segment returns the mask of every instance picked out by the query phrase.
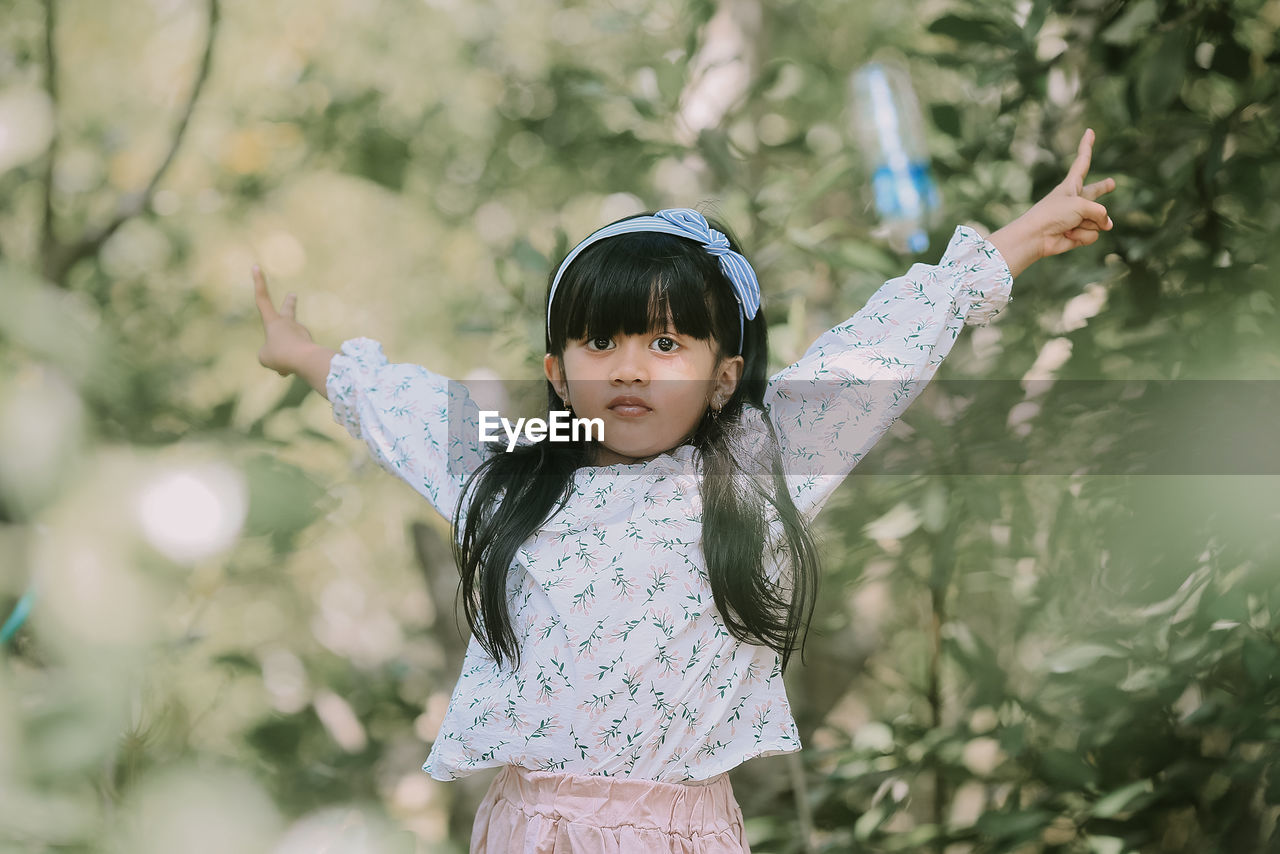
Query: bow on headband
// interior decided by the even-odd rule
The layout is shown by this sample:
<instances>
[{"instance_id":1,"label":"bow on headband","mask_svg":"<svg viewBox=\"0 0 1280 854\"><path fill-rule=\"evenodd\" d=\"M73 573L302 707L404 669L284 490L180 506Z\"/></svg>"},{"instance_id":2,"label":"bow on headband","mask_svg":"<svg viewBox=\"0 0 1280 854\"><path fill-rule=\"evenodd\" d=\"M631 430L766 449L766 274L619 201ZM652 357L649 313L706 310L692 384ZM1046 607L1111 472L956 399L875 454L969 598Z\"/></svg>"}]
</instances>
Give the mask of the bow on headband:
<instances>
[{"instance_id":1,"label":"bow on headband","mask_svg":"<svg viewBox=\"0 0 1280 854\"><path fill-rule=\"evenodd\" d=\"M761 298L759 285L753 269L744 257L731 249L727 238L723 233L711 228L703 215L691 209L679 208L658 211L655 215L632 218L605 227L595 232L575 247L562 263L553 281L548 306L547 330L550 335L550 309L562 276L569 265L585 248L602 239L627 233L644 232L660 232L699 241L710 255L717 257L720 268L732 285L740 310L740 342L745 338L745 319L753 319L758 312Z\"/></svg>"}]
</instances>

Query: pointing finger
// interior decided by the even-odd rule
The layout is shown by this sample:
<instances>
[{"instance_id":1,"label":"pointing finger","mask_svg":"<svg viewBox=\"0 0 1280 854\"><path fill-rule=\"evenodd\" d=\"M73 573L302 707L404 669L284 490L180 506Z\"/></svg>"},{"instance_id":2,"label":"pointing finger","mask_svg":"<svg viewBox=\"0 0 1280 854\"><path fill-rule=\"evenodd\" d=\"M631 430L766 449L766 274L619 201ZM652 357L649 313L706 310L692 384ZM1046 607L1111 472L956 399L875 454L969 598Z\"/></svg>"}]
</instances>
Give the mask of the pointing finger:
<instances>
[{"instance_id":1,"label":"pointing finger","mask_svg":"<svg viewBox=\"0 0 1280 854\"><path fill-rule=\"evenodd\" d=\"M282 303L281 310L281 314L291 319L296 319L296 306L297 294L290 292L286 297Z\"/></svg>"},{"instance_id":2,"label":"pointing finger","mask_svg":"<svg viewBox=\"0 0 1280 854\"><path fill-rule=\"evenodd\" d=\"M259 267L255 265L252 270L255 289L255 302L264 322L276 317L277 313L271 301L264 277Z\"/></svg>"},{"instance_id":3,"label":"pointing finger","mask_svg":"<svg viewBox=\"0 0 1280 854\"><path fill-rule=\"evenodd\" d=\"M1082 184L1088 172L1091 160L1092 146L1094 138L1094 133L1092 129L1086 129L1079 144L1076 158L1069 170L1068 180L1073 179Z\"/></svg>"}]
</instances>

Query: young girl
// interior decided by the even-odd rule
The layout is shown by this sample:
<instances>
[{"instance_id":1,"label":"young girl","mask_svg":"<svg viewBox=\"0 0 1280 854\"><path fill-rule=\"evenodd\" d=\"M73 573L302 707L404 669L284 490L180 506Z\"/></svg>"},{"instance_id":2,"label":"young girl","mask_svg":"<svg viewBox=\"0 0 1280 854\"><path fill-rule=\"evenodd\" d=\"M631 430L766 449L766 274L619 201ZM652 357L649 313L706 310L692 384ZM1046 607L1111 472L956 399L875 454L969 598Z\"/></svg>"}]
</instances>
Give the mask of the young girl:
<instances>
[{"instance_id":1,"label":"young girl","mask_svg":"<svg viewBox=\"0 0 1280 854\"><path fill-rule=\"evenodd\" d=\"M363 337L345 341L340 352L317 345L295 318L296 296L289 293L277 313L256 266L254 288L266 335L259 362L283 375L298 373L332 402L335 419L367 444L379 464L411 485L452 523L464 605L473 636L441 730L422 769L446 781L489 767L501 768L475 815L471 852L747 852L742 817L726 772L750 758L798 751L801 747L781 677L815 603L819 560L808 526L835 488L929 381L965 325L987 325L1011 299L1012 278L1036 259L1093 243L1112 223L1096 198L1115 187L1110 179L1084 186L1094 136L1087 130L1066 181L990 239L958 226L938 266L918 265L882 286L859 314L821 335L799 361L767 379L767 334L755 272L722 226L684 208L627 218L591 234L568 255L551 278L546 307L547 412L599 420L604 433L561 440L482 441L481 414L464 387L419 366L388 363L378 343Z\"/></svg>"}]
</instances>

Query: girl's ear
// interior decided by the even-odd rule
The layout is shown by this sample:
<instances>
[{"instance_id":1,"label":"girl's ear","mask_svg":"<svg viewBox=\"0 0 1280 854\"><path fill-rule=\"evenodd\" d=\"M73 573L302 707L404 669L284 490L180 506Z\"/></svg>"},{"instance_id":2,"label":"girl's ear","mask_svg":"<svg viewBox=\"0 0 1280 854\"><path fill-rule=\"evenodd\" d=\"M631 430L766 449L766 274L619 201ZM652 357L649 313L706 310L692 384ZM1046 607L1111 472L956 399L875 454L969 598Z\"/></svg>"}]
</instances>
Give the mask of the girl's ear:
<instances>
[{"instance_id":1,"label":"girl's ear","mask_svg":"<svg viewBox=\"0 0 1280 854\"><path fill-rule=\"evenodd\" d=\"M740 381L745 367L745 359L741 356L734 356L722 360L719 365L715 377L715 394L725 401L732 396Z\"/></svg>"},{"instance_id":2,"label":"girl's ear","mask_svg":"<svg viewBox=\"0 0 1280 854\"><path fill-rule=\"evenodd\" d=\"M548 353L544 358L544 372L548 380L553 386L561 397L564 398L567 392L564 384L560 366L560 361L558 357Z\"/></svg>"}]
</instances>

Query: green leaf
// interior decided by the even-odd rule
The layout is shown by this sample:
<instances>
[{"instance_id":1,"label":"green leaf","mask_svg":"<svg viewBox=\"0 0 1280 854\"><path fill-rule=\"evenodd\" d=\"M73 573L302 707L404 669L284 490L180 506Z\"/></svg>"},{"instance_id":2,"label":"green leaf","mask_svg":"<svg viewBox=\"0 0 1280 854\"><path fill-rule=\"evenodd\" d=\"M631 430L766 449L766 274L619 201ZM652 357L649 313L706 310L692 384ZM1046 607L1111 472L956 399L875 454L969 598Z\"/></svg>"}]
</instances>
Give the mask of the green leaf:
<instances>
[{"instance_id":1,"label":"green leaf","mask_svg":"<svg viewBox=\"0 0 1280 854\"><path fill-rule=\"evenodd\" d=\"M1104 818L1110 818L1135 805L1143 795L1153 792L1154 788L1151 779L1145 779L1127 785L1110 793L1097 801L1092 808L1092 813L1095 817Z\"/></svg>"},{"instance_id":2,"label":"green leaf","mask_svg":"<svg viewBox=\"0 0 1280 854\"><path fill-rule=\"evenodd\" d=\"M234 393L211 408L206 423L208 429L218 429L230 427L232 416L240 398L239 393Z\"/></svg>"},{"instance_id":3,"label":"green leaf","mask_svg":"<svg viewBox=\"0 0 1280 854\"><path fill-rule=\"evenodd\" d=\"M321 515L320 500L326 493L300 468L265 455L259 455L244 462L244 471L249 488L249 511L244 530L246 536L270 534L274 548L283 551L289 547L294 536Z\"/></svg>"},{"instance_id":4,"label":"green leaf","mask_svg":"<svg viewBox=\"0 0 1280 854\"><path fill-rule=\"evenodd\" d=\"M1242 646L1242 658L1245 670L1258 689L1265 690L1273 683L1280 681L1280 653L1275 644L1266 642L1255 636L1250 635L1244 638Z\"/></svg>"},{"instance_id":5,"label":"green leaf","mask_svg":"<svg viewBox=\"0 0 1280 854\"><path fill-rule=\"evenodd\" d=\"M1212 567L1203 565L1192 572L1173 594L1165 599L1147 606L1136 612L1137 616L1152 619L1177 611L1168 621L1175 624L1186 620L1195 615L1196 609L1208 583L1212 578Z\"/></svg>"},{"instance_id":6,"label":"green leaf","mask_svg":"<svg viewBox=\"0 0 1280 854\"><path fill-rule=\"evenodd\" d=\"M105 329L100 312L86 296L61 289L24 268L0 258L0 291L3 301L0 311L0 342L57 366L73 379L105 396L116 397L124 395L120 374L109 368L119 364L115 343Z\"/></svg>"},{"instance_id":7,"label":"green leaf","mask_svg":"<svg viewBox=\"0 0 1280 854\"><path fill-rule=\"evenodd\" d=\"M859 241L849 240L841 243L836 257L832 260L835 264L860 271L873 272L882 275L890 275L899 265L895 257L876 245Z\"/></svg>"},{"instance_id":8,"label":"green leaf","mask_svg":"<svg viewBox=\"0 0 1280 854\"><path fill-rule=\"evenodd\" d=\"M945 15L931 23L928 28L929 32L945 35L960 41L1003 45L1009 43L1009 35L998 23L988 20L962 17L957 15Z\"/></svg>"},{"instance_id":9,"label":"green leaf","mask_svg":"<svg viewBox=\"0 0 1280 854\"><path fill-rule=\"evenodd\" d=\"M1001 727L998 731L998 736L1002 747L1007 755L1015 758L1021 756L1026 749L1027 739L1027 725L1023 723L1016 723Z\"/></svg>"},{"instance_id":10,"label":"green leaf","mask_svg":"<svg viewBox=\"0 0 1280 854\"><path fill-rule=\"evenodd\" d=\"M1235 81L1244 81L1249 79L1251 75L1251 67L1250 52L1237 43L1234 39L1229 38L1215 48L1210 68L1215 71Z\"/></svg>"},{"instance_id":11,"label":"green leaf","mask_svg":"<svg viewBox=\"0 0 1280 854\"><path fill-rule=\"evenodd\" d=\"M233 651L216 655L210 660L217 665L224 665L230 670L256 674L261 672L261 667L259 663L242 652Z\"/></svg>"},{"instance_id":12,"label":"green leaf","mask_svg":"<svg viewBox=\"0 0 1280 854\"><path fill-rule=\"evenodd\" d=\"M410 149L407 141L390 133L373 121L369 121L363 128L359 136L347 150L346 166L348 170L377 183L391 190L398 191L403 188L405 175L410 158Z\"/></svg>"},{"instance_id":13,"label":"green leaf","mask_svg":"<svg viewBox=\"0 0 1280 854\"><path fill-rule=\"evenodd\" d=\"M1169 668L1160 666L1148 666L1138 668L1127 676L1120 684L1120 690L1130 693L1139 693L1147 691L1159 685L1169 677Z\"/></svg>"},{"instance_id":14,"label":"green leaf","mask_svg":"<svg viewBox=\"0 0 1280 854\"><path fill-rule=\"evenodd\" d=\"M1033 43L1044 23L1050 6L1048 0L1035 0L1032 8L1029 13L1023 29L1025 37L1029 43Z\"/></svg>"},{"instance_id":15,"label":"green leaf","mask_svg":"<svg viewBox=\"0 0 1280 854\"><path fill-rule=\"evenodd\" d=\"M1055 748L1048 748L1038 758L1039 772L1050 782L1062 787L1081 789L1096 785L1097 770L1084 761L1077 753Z\"/></svg>"},{"instance_id":16,"label":"green leaf","mask_svg":"<svg viewBox=\"0 0 1280 854\"><path fill-rule=\"evenodd\" d=\"M1268 773L1268 778L1266 786L1264 790L1264 800L1269 805L1280 805L1280 768L1273 764Z\"/></svg>"},{"instance_id":17,"label":"green leaf","mask_svg":"<svg viewBox=\"0 0 1280 854\"><path fill-rule=\"evenodd\" d=\"M989 812L980 816L975 826L979 833L991 839L1012 842L1021 842L1037 837L1045 826L1053 819L1054 813L1041 810L1026 810L1011 812Z\"/></svg>"},{"instance_id":18,"label":"green leaf","mask_svg":"<svg viewBox=\"0 0 1280 854\"><path fill-rule=\"evenodd\" d=\"M1123 839L1116 837L1091 835L1088 837L1090 854L1123 854L1125 848Z\"/></svg>"},{"instance_id":19,"label":"green leaf","mask_svg":"<svg viewBox=\"0 0 1280 854\"><path fill-rule=\"evenodd\" d=\"M1182 725L1187 726L1202 726L1210 724L1217 720L1224 710L1225 703L1219 697L1210 697L1196 709L1182 719Z\"/></svg>"},{"instance_id":20,"label":"green leaf","mask_svg":"<svg viewBox=\"0 0 1280 854\"><path fill-rule=\"evenodd\" d=\"M1053 673L1067 673L1086 668L1107 657L1122 658L1128 655L1127 651L1116 647L1085 643L1059 652L1049 657L1048 662L1048 669Z\"/></svg>"},{"instance_id":21,"label":"green leaf","mask_svg":"<svg viewBox=\"0 0 1280 854\"><path fill-rule=\"evenodd\" d=\"M306 724L298 715L286 717L275 717L264 719L243 736L246 743L268 759L283 762L289 761L289 757L297 757Z\"/></svg>"},{"instance_id":22,"label":"green leaf","mask_svg":"<svg viewBox=\"0 0 1280 854\"><path fill-rule=\"evenodd\" d=\"M883 838L880 842L882 850L908 852L912 854L925 850L934 840L943 837L944 833L936 824L921 824L909 830L896 832Z\"/></svg>"},{"instance_id":23,"label":"green leaf","mask_svg":"<svg viewBox=\"0 0 1280 854\"><path fill-rule=\"evenodd\" d=\"M847 178L853 169L853 158L846 154L837 154L825 162L817 171L810 182L797 193L792 204L797 208L803 208L828 192L837 182Z\"/></svg>"},{"instance_id":24,"label":"green leaf","mask_svg":"<svg viewBox=\"0 0 1280 854\"><path fill-rule=\"evenodd\" d=\"M1101 40L1108 44L1123 46L1130 45L1149 35L1151 26L1157 21L1158 13L1155 0L1141 0L1138 2L1129 4L1125 10L1102 34Z\"/></svg>"},{"instance_id":25,"label":"green leaf","mask_svg":"<svg viewBox=\"0 0 1280 854\"><path fill-rule=\"evenodd\" d=\"M516 241L512 248L511 256L521 268L531 272L546 275L550 265L546 257L526 240L522 238Z\"/></svg>"},{"instance_id":26,"label":"green leaf","mask_svg":"<svg viewBox=\"0 0 1280 854\"><path fill-rule=\"evenodd\" d=\"M697 142L697 148L712 168L717 180L723 182L731 182L737 165L729 147L729 139L727 134L724 130L717 128L703 129L699 134Z\"/></svg>"},{"instance_id":27,"label":"green leaf","mask_svg":"<svg viewBox=\"0 0 1280 854\"><path fill-rule=\"evenodd\" d=\"M960 113L958 108L949 104L935 104L930 107L930 113L934 126L951 137L960 138L962 133Z\"/></svg>"},{"instance_id":28,"label":"green leaf","mask_svg":"<svg viewBox=\"0 0 1280 854\"><path fill-rule=\"evenodd\" d=\"M662 60L653 64L661 102L670 107L675 107L687 81L688 64L684 61L676 62Z\"/></svg>"},{"instance_id":29,"label":"green leaf","mask_svg":"<svg viewBox=\"0 0 1280 854\"><path fill-rule=\"evenodd\" d=\"M867 523L864 527L866 535L876 539L902 539L908 536L920 526L920 517L914 506L903 500L875 519Z\"/></svg>"},{"instance_id":30,"label":"green leaf","mask_svg":"<svg viewBox=\"0 0 1280 854\"><path fill-rule=\"evenodd\" d=\"M658 111L655 104L646 98L628 95L628 100L636 111L642 118L649 119L653 119L657 117Z\"/></svg>"},{"instance_id":31,"label":"green leaf","mask_svg":"<svg viewBox=\"0 0 1280 854\"><path fill-rule=\"evenodd\" d=\"M1186 35L1181 31L1172 31L1165 34L1154 51L1142 64L1136 81L1138 106L1143 113L1155 112L1167 106L1179 94L1185 76L1188 48Z\"/></svg>"},{"instance_id":32,"label":"green leaf","mask_svg":"<svg viewBox=\"0 0 1280 854\"><path fill-rule=\"evenodd\" d=\"M889 816L889 809L883 802L869 809L856 820L853 831L854 838L860 841L867 841L875 831Z\"/></svg>"},{"instance_id":33,"label":"green leaf","mask_svg":"<svg viewBox=\"0 0 1280 854\"><path fill-rule=\"evenodd\" d=\"M275 404L252 423L248 429L249 435L262 435L267 420L273 415L283 410L297 408L302 402L308 398L312 389L309 383L299 375L295 374L290 378L290 383Z\"/></svg>"},{"instance_id":34,"label":"green leaf","mask_svg":"<svg viewBox=\"0 0 1280 854\"><path fill-rule=\"evenodd\" d=\"M945 528L948 516L948 500L949 492L935 481L926 487L921 503L921 518L922 526L926 531L936 534Z\"/></svg>"}]
</instances>

